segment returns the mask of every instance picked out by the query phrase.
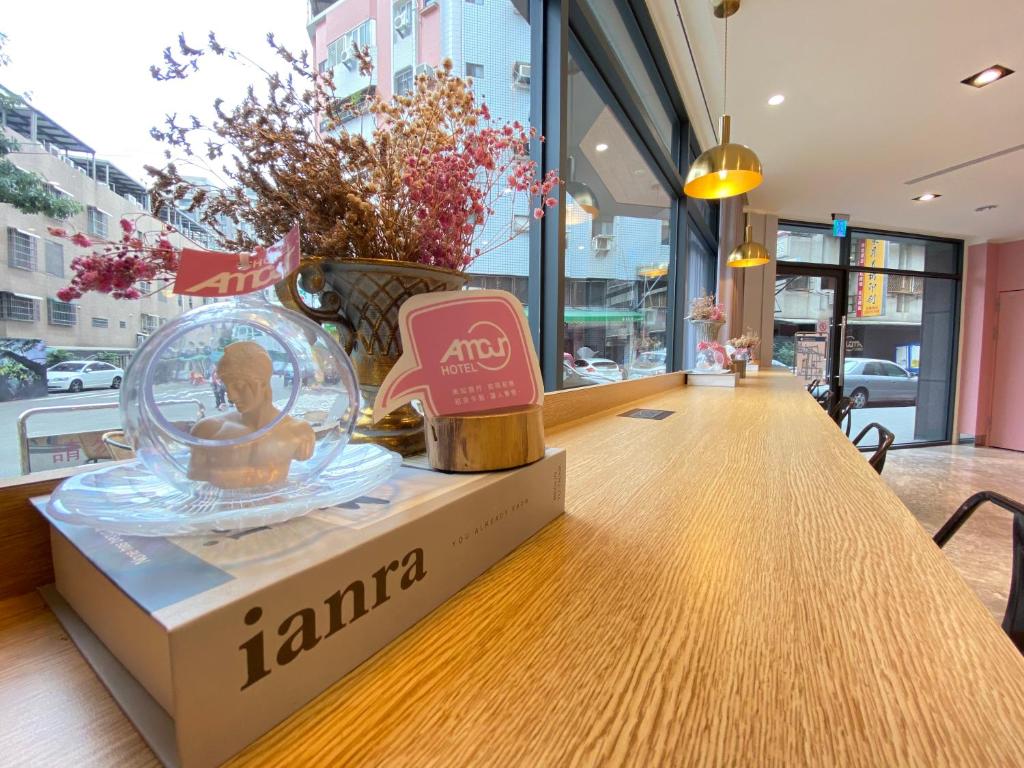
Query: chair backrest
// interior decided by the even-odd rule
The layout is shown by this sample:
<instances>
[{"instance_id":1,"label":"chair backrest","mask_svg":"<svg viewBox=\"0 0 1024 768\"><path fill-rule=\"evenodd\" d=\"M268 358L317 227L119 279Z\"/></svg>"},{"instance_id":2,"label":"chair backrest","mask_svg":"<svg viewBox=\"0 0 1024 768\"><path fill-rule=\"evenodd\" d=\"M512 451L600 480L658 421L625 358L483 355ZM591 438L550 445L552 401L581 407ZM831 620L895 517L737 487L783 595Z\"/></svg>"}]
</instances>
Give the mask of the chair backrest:
<instances>
[{"instance_id":1,"label":"chair backrest","mask_svg":"<svg viewBox=\"0 0 1024 768\"><path fill-rule=\"evenodd\" d=\"M817 398L817 401L826 412L830 412L834 401L834 395L829 389Z\"/></svg>"},{"instance_id":2,"label":"chair backrest","mask_svg":"<svg viewBox=\"0 0 1024 768\"><path fill-rule=\"evenodd\" d=\"M992 491L983 491L973 495L965 501L934 536L935 543L940 547L944 546L979 506L987 502L992 503L1012 513L1014 517L1012 540L1013 553L1010 588L1007 607L1002 626L1004 630L1020 651L1024 654L1024 504Z\"/></svg>"},{"instance_id":3,"label":"chair backrest","mask_svg":"<svg viewBox=\"0 0 1024 768\"><path fill-rule=\"evenodd\" d=\"M849 437L852 425L852 418L851 413L853 406L852 400L847 397L842 397L829 411L830 415L837 425L843 428L843 422L846 421L845 434Z\"/></svg>"},{"instance_id":4,"label":"chair backrest","mask_svg":"<svg viewBox=\"0 0 1024 768\"><path fill-rule=\"evenodd\" d=\"M882 425L876 422L872 422L864 427L853 440L853 444L858 446L863 438L873 429L877 430L879 441L874 453L869 457L868 462L880 475L884 467L888 450L894 442L895 434Z\"/></svg>"},{"instance_id":5,"label":"chair backrest","mask_svg":"<svg viewBox=\"0 0 1024 768\"><path fill-rule=\"evenodd\" d=\"M820 378L814 378L806 387L807 392L813 395L814 389L818 386L820 382Z\"/></svg>"},{"instance_id":6,"label":"chair backrest","mask_svg":"<svg viewBox=\"0 0 1024 768\"><path fill-rule=\"evenodd\" d=\"M121 460L135 458L135 452L133 447L127 442L123 431L110 431L103 434L102 439L108 450L112 459L116 460Z\"/></svg>"}]
</instances>

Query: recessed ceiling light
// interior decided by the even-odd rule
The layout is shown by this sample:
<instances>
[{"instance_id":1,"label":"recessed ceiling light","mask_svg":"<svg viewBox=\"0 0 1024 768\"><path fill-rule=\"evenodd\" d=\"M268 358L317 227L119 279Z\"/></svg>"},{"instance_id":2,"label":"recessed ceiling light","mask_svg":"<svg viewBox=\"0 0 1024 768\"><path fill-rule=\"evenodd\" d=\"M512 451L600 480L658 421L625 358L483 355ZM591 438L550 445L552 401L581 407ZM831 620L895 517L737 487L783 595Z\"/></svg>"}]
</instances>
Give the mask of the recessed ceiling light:
<instances>
[{"instance_id":1,"label":"recessed ceiling light","mask_svg":"<svg viewBox=\"0 0 1024 768\"><path fill-rule=\"evenodd\" d=\"M914 201L918 201L925 202L933 200L942 196L941 194L931 193L925 193L916 197L912 198Z\"/></svg>"},{"instance_id":2,"label":"recessed ceiling light","mask_svg":"<svg viewBox=\"0 0 1024 768\"><path fill-rule=\"evenodd\" d=\"M782 104L785 100L785 96L781 94L777 94L769 98L768 104L772 106L776 106Z\"/></svg>"},{"instance_id":3,"label":"recessed ceiling light","mask_svg":"<svg viewBox=\"0 0 1024 768\"><path fill-rule=\"evenodd\" d=\"M983 87L1006 77L1015 71L1001 65L994 65L968 77L961 81L963 84L978 88Z\"/></svg>"},{"instance_id":4,"label":"recessed ceiling light","mask_svg":"<svg viewBox=\"0 0 1024 768\"><path fill-rule=\"evenodd\" d=\"M597 152L602 152L606 151L609 147L608 144L604 143L598 143L595 148Z\"/></svg>"}]
</instances>

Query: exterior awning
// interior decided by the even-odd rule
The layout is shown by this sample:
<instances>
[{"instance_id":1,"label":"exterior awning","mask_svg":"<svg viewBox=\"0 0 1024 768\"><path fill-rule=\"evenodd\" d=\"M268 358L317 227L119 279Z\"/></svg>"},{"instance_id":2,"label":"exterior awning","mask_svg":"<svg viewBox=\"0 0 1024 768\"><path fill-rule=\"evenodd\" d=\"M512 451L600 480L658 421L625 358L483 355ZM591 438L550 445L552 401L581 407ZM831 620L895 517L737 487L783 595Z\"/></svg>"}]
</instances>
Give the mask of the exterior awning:
<instances>
[{"instance_id":1,"label":"exterior awning","mask_svg":"<svg viewBox=\"0 0 1024 768\"><path fill-rule=\"evenodd\" d=\"M607 308L576 308L566 307L564 314L564 320L566 324L581 325L594 323L627 322L639 321L643 319L642 313L630 310Z\"/></svg>"}]
</instances>

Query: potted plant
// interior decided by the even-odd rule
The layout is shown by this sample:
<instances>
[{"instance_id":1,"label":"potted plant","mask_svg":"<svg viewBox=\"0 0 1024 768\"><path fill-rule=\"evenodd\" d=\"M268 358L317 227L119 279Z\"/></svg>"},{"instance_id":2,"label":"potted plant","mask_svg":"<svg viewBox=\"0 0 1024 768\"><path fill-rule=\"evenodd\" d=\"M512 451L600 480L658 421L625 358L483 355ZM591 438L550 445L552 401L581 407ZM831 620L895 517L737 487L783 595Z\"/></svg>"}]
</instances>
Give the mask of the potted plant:
<instances>
[{"instance_id":1,"label":"potted plant","mask_svg":"<svg viewBox=\"0 0 1024 768\"><path fill-rule=\"evenodd\" d=\"M541 178L529 154L530 142L543 140L532 127L494 122L487 106L476 98L470 81L454 76L448 60L431 75L419 74L411 92L385 101L371 96L357 103L336 98L330 72L320 72L304 53L296 57L268 35L268 43L288 70L287 76L261 69L267 89L264 97L251 88L233 109L217 99L215 121L208 125L193 115L183 122L173 115L150 133L166 145L164 168L146 167L154 179L155 212L165 205L181 205L217 234L224 248L246 251L277 241L298 223L304 260L298 273L277 288L284 303L320 321L336 322L348 331L348 342L365 403L372 403L377 389L401 353L397 319L399 306L413 294L462 288L467 279L463 272L481 254L503 246L518 234L510 219L505 237L490 237L488 244L476 243L500 196L526 197L533 216L539 219L557 200L552 194L560 179L553 170ZM408 405L372 426L368 407L357 425L356 439L371 440L408 454L423 449L422 418ZM257 67L241 53L224 48L212 32L205 48L191 48L180 35L177 57L167 48L162 66L150 68L157 81L186 79L201 71L203 56L225 57ZM221 183L214 187L185 175L185 168L201 165ZM373 71L368 49L353 48L362 75ZM342 128L355 119L373 124L358 131ZM159 271L157 277L173 277L173 269ZM310 293L319 300L307 304Z\"/></svg>"}]
</instances>

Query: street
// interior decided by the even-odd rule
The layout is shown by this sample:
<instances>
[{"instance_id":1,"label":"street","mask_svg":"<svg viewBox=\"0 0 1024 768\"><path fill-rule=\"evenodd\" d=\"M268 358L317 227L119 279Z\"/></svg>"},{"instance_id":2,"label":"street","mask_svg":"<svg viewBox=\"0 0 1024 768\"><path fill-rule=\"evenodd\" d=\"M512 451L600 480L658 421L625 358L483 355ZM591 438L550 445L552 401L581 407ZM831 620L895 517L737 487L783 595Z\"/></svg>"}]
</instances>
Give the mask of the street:
<instances>
[{"instance_id":1,"label":"street","mask_svg":"<svg viewBox=\"0 0 1024 768\"><path fill-rule=\"evenodd\" d=\"M21 475L20 452L17 425L19 415L30 409L46 407L66 407L101 404L110 405L104 409L42 413L31 416L27 420L28 438L116 430L122 427L119 405L120 390L99 389L75 393L51 393L46 397L0 402L0 479ZM156 394L158 401L186 401L163 407L164 415L170 420L194 421L200 404L207 414L215 412L215 398L209 384L192 385L181 382L158 386ZM87 462L85 455L60 456L49 450L32 450L32 468L36 471L62 466L73 466ZM285 387L280 377L273 378L274 401L282 405L290 393L290 387Z\"/></svg>"}]
</instances>

